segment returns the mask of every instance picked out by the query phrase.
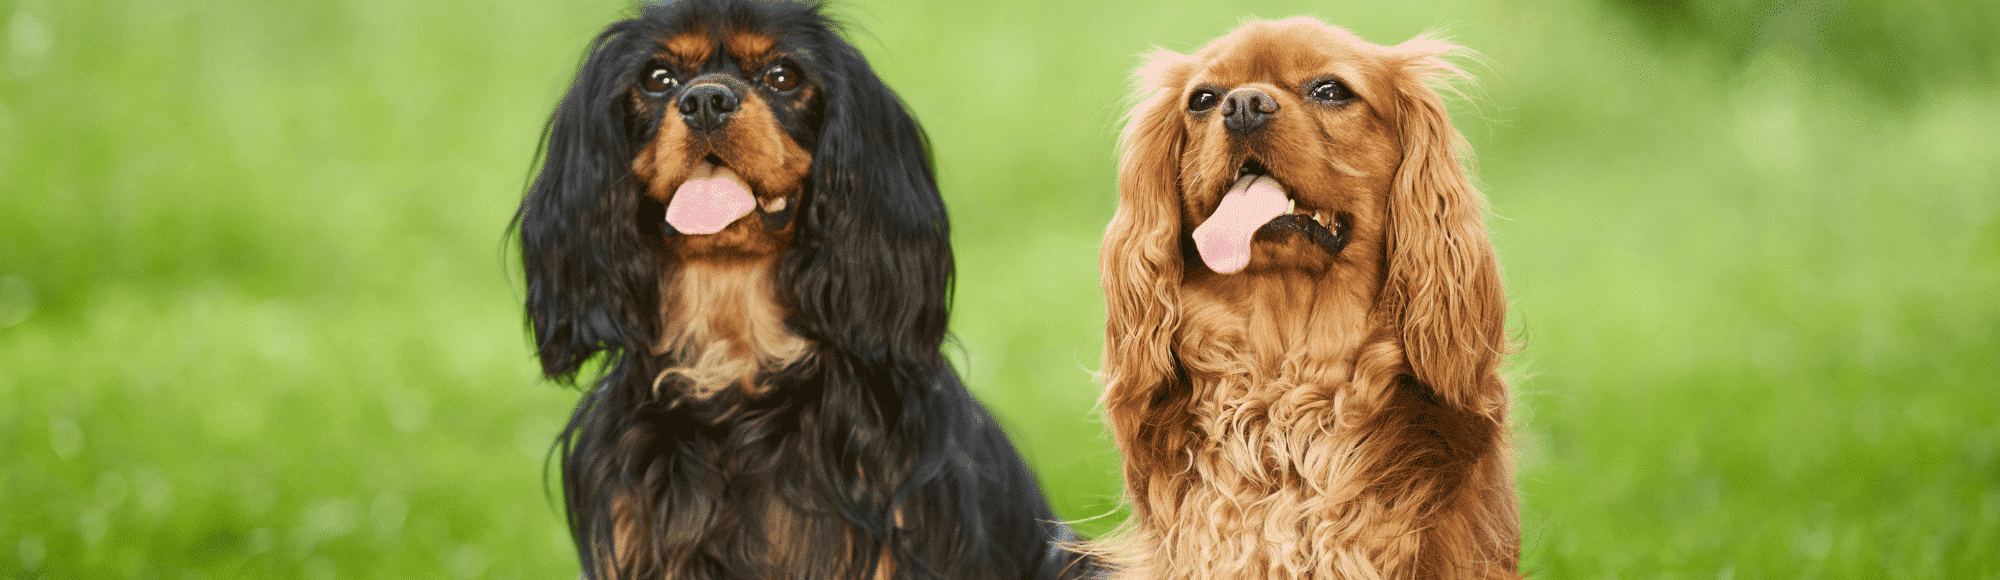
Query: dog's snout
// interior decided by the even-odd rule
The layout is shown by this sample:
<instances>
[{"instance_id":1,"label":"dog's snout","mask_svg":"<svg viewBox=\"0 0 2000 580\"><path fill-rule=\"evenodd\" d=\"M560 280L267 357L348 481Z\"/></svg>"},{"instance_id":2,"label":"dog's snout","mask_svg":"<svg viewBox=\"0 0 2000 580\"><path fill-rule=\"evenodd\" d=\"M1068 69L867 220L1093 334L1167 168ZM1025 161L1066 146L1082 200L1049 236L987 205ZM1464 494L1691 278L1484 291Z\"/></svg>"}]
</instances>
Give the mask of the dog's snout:
<instances>
[{"instance_id":1,"label":"dog's snout","mask_svg":"<svg viewBox=\"0 0 2000 580\"><path fill-rule=\"evenodd\" d=\"M1246 135L1261 129L1279 110L1279 105L1271 96L1260 90L1247 88L1230 91L1221 104L1225 127L1233 132Z\"/></svg>"},{"instance_id":2,"label":"dog's snout","mask_svg":"<svg viewBox=\"0 0 2000 580\"><path fill-rule=\"evenodd\" d=\"M689 128L701 131L714 131L724 126L740 104L738 96L729 88L720 84L704 83L687 88L678 99L678 109Z\"/></svg>"}]
</instances>

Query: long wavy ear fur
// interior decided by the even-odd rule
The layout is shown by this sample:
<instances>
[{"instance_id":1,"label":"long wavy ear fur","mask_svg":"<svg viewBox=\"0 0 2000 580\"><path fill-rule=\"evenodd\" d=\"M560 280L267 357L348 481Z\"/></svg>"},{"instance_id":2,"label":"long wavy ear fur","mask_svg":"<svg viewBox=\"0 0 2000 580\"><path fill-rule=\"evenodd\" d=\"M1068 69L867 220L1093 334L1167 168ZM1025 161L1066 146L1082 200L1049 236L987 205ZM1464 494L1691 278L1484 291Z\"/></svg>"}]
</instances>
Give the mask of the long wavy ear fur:
<instances>
[{"instance_id":1,"label":"long wavy ear fur","mask_svg":"<svg viewBox=\"0 0 2000 580\"><path fill-rule=\"evenodd\" d=\"M1179 165L1188 132L1178 113L1188 57L1164 50L1154 53L1138 73L1146 95L1130 114L1121 142L1124 149L1119 175L1120 202L1101 247L1100 263L1107 313L1101 380L1107 385L1103 401L1117 443L1125 456L1126 479L1136 496L1144 497L1145 473L1157 473L1177 458L1179 446L1159 445L1152 438L1186 431L1164 428L1153 420L1161 403L1185 402L1185 398L1165 399L1159 395L1179 380L1171 344L1180 320L1179 290L1184 272L1181 233ZM1133 507L1143 510L1143 500Z\"/></svg>"},{"instance_id":2,"label":"long wavy ear fur","mask_svg":"<svg viewBox=\"0 0 2000 580\"><path fill-rule=\"evenodd\" d=\"M571 381L584 363L598 352L644 352L657 330L659 259L645 243L638 214L640 204L631 173L634 143L646 129L634 121L627 101L632 75L646 52L625 47L640 40L627 22L609 28L595 40L588 58L545 128L540 169L513 223L520 235L527 288L526 305L546 377Z\"/></svg>"},{"instance_id":3,"label":"long wavy ear fur","mask_svg":"<svg viewBox=\"0 0 2000 580\"><path fill-rule=\"evenodd\" d=\"M949 241L949 223L935 182L927 140L915 119L851 46L834 38L819 44L831 53L818 57L831 68L818 74L826 100L796 247L788 254L786 271L797 307L790 323L801 335L855 359L862 368L924 371L901 379L922 380L944 364L939 349L945 336L954 264Z\"/></svg>"},{"instance_id":4,"label":"long wavy ear fur","mask_svg":"<svg viewBox=\"0 0 2000 580\"><path fill-rule=\"evenodd\" d=\"M1055 518L1043 501L1034 499L1034 479L990 419L965 421L964 409L986 416L960 383L943 355L955 265L946 210L936 184L927 139L919 124L852 46L836 37L829 26L813 32L820 70L812 72L824 98L809 182L793 247L779 271L795 305L788 322L793 331L821 346L814 363L827 405L842 408L811 436L830 438L808 445L828 455L818 476L845 495L835 500L849 523L872 539L853 544L855 570L866 570L878 555L887 556L902 576L968 577L991 573L968 562L990 562L998 570L1012 570L1023 550L1047 550L1041 526L1019 526L1017 522L1045 522ZM949 519L959 524L920 532L933 535L923 553L912 553L896 523L903 515L924 523ZM855 481L857 464L871 481ZM1043 567L1064 565L1052 558Z\"/></svg>"},{"instance_id":5,"label":"long wavy ear fur","mask_svg":"<svg viewBox=\"0 0 2000 580\"><path fill-rule=\"evenodd\" d=\"M1486 202L1469 181L1459 154L1465 150L1462 136L1451 126L1444 104L1431 84L1443 77L1464 77L1460 70L1437 56L1457 51L1457 46L1421 37L1390 49L1405 58L1395 91L1394 114L1400 126L1404 155L1389 201L1390 225L1387 242L1388 270L1380 306L1401 324L1400 336L1413 377L1432 388L1447 403L1489 414L1505 407L1505 392L1496 369L1508 347L1504 334L1505 300L1496 260L1481 217Z\"/></svg>"}]
</instances>

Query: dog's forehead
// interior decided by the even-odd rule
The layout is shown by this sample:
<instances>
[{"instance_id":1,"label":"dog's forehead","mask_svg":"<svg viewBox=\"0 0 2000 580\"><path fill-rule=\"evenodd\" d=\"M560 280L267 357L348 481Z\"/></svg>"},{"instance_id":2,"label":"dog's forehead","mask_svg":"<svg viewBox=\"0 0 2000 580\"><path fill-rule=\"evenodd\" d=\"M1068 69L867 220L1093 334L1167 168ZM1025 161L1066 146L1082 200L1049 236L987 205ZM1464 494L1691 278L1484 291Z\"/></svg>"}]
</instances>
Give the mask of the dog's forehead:
<instances>
[{"instance_id":1,"label":"dog's forehead","mask_svg":"<svg viewBox=\"0 0 2000 580\"><path fill-rule=\"evenodd\" d=\"M1381 59L1381 49L1344 30L1305 17L1286 20L1250 23L1206 46L1197 55L1203 66L1197 75L1201 81L1226 86L1263 82L1289 86L1329 74L1340 77L1351 84L1364 81L1365 72Z\"/></svg>"},{"instance_id":2,"label":"dog's forehead","mask_svg":"<svg viewBox=\"0 0 2000 580\"><path fill-rule=\"evenodd\" d=\"M732 28L719 31L704 29L679 32L660 38L658 42L668 60L684 70L699 70L725 56L737 63L745 65L759 65L771 59L779 44L774 36L762 30L743 28Z\"/></svg>"}]
</instances>

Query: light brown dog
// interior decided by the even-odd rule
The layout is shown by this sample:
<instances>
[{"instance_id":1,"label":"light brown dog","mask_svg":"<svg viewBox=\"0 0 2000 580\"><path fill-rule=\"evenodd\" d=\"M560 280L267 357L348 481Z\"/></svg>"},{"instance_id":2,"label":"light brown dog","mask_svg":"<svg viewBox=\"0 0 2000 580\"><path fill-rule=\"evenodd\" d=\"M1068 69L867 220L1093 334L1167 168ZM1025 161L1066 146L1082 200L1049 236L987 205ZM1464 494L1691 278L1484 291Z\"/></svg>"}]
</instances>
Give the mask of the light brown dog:
<instances>
[{"instance_id":1,"label":"light brown dog","mask_svg":"<svg viewBox=\"0 0 2000 580\"><path fill-rule=\"evenodd\" d=\"M1484 200L1466 179L1462 141L1431 83L1464 76L1440 57L1458 48L1426 37L1385 48L1308 18L1248 24L1188 56L1161 50L1141 70L1142 94L1123 135L1119 206L1102 246L1101 265L1108 312L1103 402L1124 461L1132 520L1107 550L1120 558L1127 579L1517 578L1519 531L1507 440L1508 394L1497 367L1510 347L1503 331L1505 298L1482 218Z\"/></svg>"}]
</instances>

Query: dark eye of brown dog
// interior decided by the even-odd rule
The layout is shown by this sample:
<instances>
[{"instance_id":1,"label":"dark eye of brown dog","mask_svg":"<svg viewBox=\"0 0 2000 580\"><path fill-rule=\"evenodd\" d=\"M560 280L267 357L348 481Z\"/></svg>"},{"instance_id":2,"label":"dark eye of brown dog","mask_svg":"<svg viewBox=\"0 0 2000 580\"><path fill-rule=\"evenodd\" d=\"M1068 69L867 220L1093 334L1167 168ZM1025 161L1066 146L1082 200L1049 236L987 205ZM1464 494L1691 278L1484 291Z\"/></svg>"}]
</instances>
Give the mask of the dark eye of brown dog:
<instances>
[{"instance_id":1,"label":"dark eye of brown dog","mask_svg":"<svg viewBox=\"0 0 2000 580\"><path fill-rule=\"evenodd\" d=\"M1192 112L1202 112L1210 109L1216 106L1220 102L1217 94L1213 91L1204 89L1194 91L1189 97L1188 102L1188 109Z\"/></svg>"},{"instance_id":2,"label":"dark eye of brown dog","mask_svg":"<svg viewBox=\"0 0 2000 580\"><path fill-rule=\"evenodd\" d=\"M800 81L797 75L786 65L780 64L772 67L766 71L763 81L766 85L776 90L783 91L797 87Z\"/></svg>"},{"instance_id":3,"label":"dark eye of brown dog","mask_svg":"<svg viewBox=\"0 0 2000 580\"><path fill-rule=\"evenodd\" d=\"M672 89L678 82L669 70L663 67L652 67L645 72L641 79L643 90L655 97L661 96Z\"/></svg>"},{"instance_id":4,"label":"dark eye of brown dog","mask_svg":"<svg viewBox=\"0 0 2000 580\"><path fill-rule=\"evenodd\" d=\"M1349 100L1356 96L1347 86L1336 79L1328 79L1312 87L1309 92L1310 96L1318 100L1329 102L1337 102Z\"/></svg>"}]
</instances>

